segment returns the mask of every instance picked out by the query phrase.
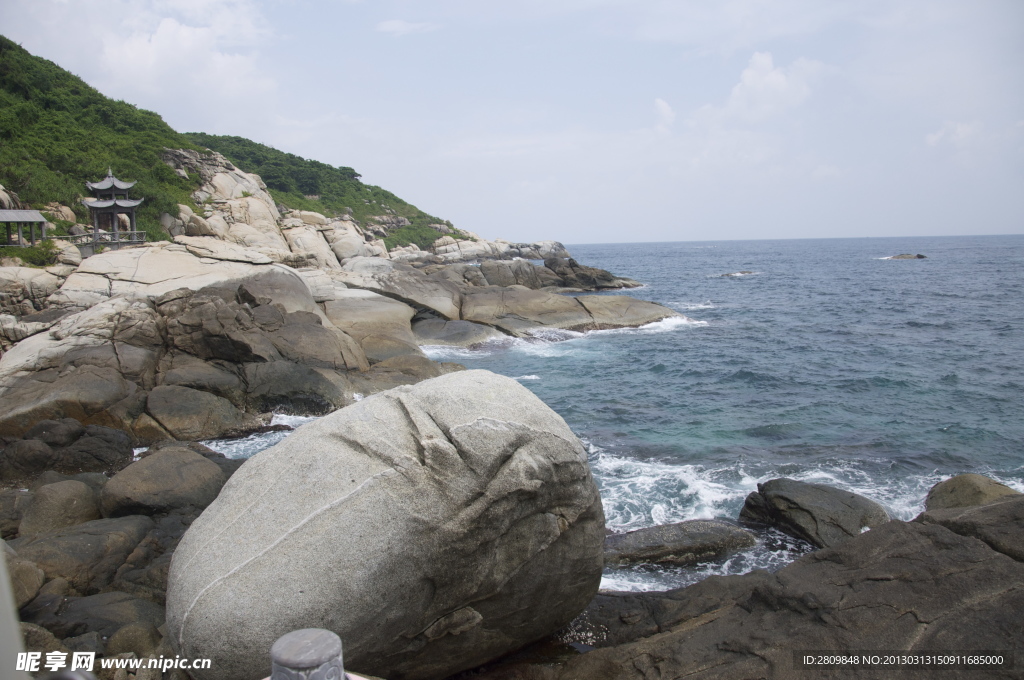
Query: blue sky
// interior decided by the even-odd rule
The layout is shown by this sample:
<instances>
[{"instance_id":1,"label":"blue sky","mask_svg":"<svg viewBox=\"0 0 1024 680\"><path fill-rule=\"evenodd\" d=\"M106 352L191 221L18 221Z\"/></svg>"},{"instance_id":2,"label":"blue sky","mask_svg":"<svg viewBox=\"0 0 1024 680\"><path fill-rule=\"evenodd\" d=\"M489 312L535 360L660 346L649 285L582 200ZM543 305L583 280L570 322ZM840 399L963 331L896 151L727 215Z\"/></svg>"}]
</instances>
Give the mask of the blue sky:
<instances>
[{"instance_id":1,"label":"blue sky","mask_svg":"<svg viewBox=\"0 0 1024 680\"><path fill-rule=\"evenodd\" d=\"M551 238L570 243L691 240L1024 233L1024 4L1018 0L770 0L524 0L514 3L465 0L376 1L242 0L0 0L0 32L77 74L108 95L157 111L177 130L241 135L308 158L356 168L366 181L389 189L425 210L485 236L524 241Z\"/></svg>"}]
</instances>

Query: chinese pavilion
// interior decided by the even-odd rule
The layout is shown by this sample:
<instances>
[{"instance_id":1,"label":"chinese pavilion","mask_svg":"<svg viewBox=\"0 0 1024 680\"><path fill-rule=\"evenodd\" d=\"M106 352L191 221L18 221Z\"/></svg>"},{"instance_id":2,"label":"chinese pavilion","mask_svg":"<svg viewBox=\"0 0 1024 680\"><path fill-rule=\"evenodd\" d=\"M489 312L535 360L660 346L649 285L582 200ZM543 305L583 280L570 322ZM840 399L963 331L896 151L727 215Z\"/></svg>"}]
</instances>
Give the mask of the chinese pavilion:
<instances>
[{"instance_id":1,"label":"chinese pavilion","mask_svg":"<svg viewBox=\"0 0 1024 680\"><path fill-rule=\"evenodd\" d=\"M99 243L100 230L104 229L110 233L110 246L116 249L123 243L138 243L146 240L146 232L138 232L135 211L144 199L128 199L128 191L137 183L134 181L128 182L117 179L109 168L107 176L99 182L86 182L86 187L96 195L95 200L82 200L83 204L89 208L93 222L93 244ZM126 234L120 231L118 217L121 213L129 217L129 230Z\"/></svg>"}]
</instances>

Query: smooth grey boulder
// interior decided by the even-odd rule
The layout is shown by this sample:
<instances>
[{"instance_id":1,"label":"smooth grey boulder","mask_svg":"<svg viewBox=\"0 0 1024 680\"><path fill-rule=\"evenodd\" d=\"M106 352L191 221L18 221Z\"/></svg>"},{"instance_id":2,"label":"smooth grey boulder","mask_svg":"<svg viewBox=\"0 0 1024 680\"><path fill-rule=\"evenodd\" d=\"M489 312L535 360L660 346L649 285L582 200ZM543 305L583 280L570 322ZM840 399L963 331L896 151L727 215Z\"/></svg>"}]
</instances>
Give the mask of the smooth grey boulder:
<instances>
[{"instance_id":1,"label":"smooth grey boulder","mask_svg":"<svg viewBox=\"0 0 1024 680\"><path fill-rule=\"evenodd\" d=\"M1019 495L1019 492L986 476L970 473L955 476L937 484L930 490L925 501L926 511L954 508L970 507L987 504L997 499L1012 495Z\"/></svg>"},{"instance_id":2,"label":"smooth grey boulder","mask_svg":"<svg viewBox=\"0 0 1024 680\"><path fill-rule=\"evenodd\" d=\"M690 520L677 523L646 528L620 534L609 535L604 542L604 563L606 567L635 564L688 565L719 558L757 544L757 540L753 533L728 522L720 520Z\"/></svg>"},{"instance_id":3,"label":"smooth grey boulder","mask_svg":"<svg viewBox=\"0 0 1024 680\"><path fill-rule=\"evenodd\" d=\"M68 480L42 486L36 489L34 499L22 518L19 529L19 535L23 537L51 532L100 518L96 493L84 481Z\"/></svg>"},{"instance_id":4,"label":"smooth grey boulder","mask_svg":"<svg viewBox=\"0 0 1024 680\"><path fill-rule=\"evenodd\" d=\"M345 642L345 668L398 680L442 678L518 648L567 624L595 595L601 576L604 514L584 448L562 419L516 381L484 371L463 371L375 395L298 429L280 444L249 459L183 537L172 559L167 596L168 634L180 655L213 659L213 671L194 671L198 680L249 680L269 674L268 649L278 637L297 628L320 627L337 632Z\"/></svg>"},{"instance_id":5,"label":"smooth grey boulder","mask_svg":"<svg viewBox=\"0 0 1024 680\"><path fill-rule=\"evenodd\" d=\"M101 506L104 516L113 517L137 514L146 515L169 512L173 510L199 512L214 500L227 479L218 465L199 454L184 448L167 448L146 457L130 465L115 475L105 486L101 495Z\"/></svg>"},{"instance_id":6,"label":"smooth grey boulder","mask_svg":"<svg viewBox=\"0 0 1024 680\"><path fill-rule=\"evenodd\" d=\"M758 483L758 491L748 495L740 514L740 521L771 526L810 543L820 548L834 546L868 529L877 527L889 521L889 516L882 506L859 495L821 484L812 484L784 478Z\"/></svg>"}]
</instances>

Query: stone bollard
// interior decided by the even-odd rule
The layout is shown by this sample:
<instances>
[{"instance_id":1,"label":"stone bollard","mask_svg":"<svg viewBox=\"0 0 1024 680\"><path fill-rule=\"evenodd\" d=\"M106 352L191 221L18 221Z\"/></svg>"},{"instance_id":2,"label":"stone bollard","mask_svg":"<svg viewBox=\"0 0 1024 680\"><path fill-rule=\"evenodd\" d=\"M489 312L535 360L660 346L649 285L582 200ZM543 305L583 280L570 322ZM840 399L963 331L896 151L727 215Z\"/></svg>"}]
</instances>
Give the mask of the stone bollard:
<instances>
[{"instance_id":1,"label":"stone bollard","mask_svg":"<svg viewBox=\"0 0 1024 680\"><path fill-rule=\"evenodd\" d=\"M272 672L269 680L344 680L352 676L346 676L343 666L341 638L329 630L310 628L291 632L279 638L271 648Z\"/></svg>"}]
</instances>

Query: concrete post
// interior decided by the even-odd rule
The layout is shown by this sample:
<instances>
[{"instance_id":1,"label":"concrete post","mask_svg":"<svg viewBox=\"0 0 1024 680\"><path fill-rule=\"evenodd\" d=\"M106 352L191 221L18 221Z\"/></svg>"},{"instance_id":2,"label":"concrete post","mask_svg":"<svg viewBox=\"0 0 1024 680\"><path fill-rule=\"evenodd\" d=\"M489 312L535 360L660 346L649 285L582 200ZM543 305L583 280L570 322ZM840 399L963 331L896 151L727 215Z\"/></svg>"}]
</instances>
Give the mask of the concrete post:
<instances>
[{"instance_id":1,"label":"concrete post","mask_svg":"<svg viewBox=\"0 0 1024 680\"><path fill-rule=\"evenodd\" d=\"M333 632L322 629L301 629L282 636L275 642L270 651L272 663L272 669L270 680L344 680L346 676L343 667L341 638Z\"/></svg>"}]
</instances>

